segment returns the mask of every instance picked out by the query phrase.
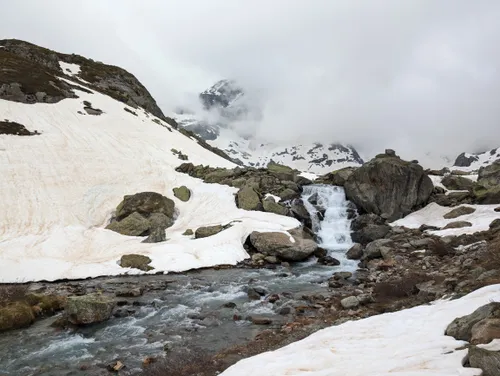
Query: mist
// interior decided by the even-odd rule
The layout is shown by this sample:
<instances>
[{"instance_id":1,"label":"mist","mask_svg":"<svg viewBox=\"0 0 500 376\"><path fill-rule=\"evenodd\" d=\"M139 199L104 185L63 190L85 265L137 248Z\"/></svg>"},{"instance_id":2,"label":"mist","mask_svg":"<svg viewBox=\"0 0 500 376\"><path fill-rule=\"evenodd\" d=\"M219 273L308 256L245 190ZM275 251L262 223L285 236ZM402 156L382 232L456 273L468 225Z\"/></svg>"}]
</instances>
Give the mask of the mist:
<instances>
[{"instance_id":1,"label":"mist","mask_svg":"<svg viewBox=\"0 0 500 376\"><path fill-rule=\"evenodd\" d=\"M378 1L290 0L256 1L196 0L170 1L150 0L146 2L102 0L73 1L49 0L42 2L1 0L2 12L6 15L0 27L0 37L24 39L62 52L79 54L123 67L136 75L150 91L167 115L179 106L198 108L197 94L222 78L233 78L252 96L259 95L262 117L238 125L270 142L320 141L349 143L358 148L363 155L369 156L388 147L394 148L401 156L412 159L426 158L426 154L454 156L463 151L476 152L500 146L500 73L500 2L493 0L382 0Z\"/></svg>"}]
</instances>

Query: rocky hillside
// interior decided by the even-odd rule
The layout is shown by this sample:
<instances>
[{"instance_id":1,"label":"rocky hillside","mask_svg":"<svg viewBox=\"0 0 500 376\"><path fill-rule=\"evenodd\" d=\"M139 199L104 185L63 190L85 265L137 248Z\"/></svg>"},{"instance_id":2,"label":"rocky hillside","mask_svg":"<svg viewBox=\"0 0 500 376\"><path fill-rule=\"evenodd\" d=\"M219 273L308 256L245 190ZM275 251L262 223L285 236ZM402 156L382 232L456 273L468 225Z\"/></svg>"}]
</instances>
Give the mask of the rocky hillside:
<instances>
[{"instance_id":1,"label":"rocky hillside","mask_svg":"<svg viewBox=\"0 0 500 376\"><path fill-rule=\"evenodd\" d=\"M496 148L491 150L480 153L461 153L456 159L454 163L453 167L466 170L477 170L481 167L487 166L500 159L500 148Z\"/></svg>"},{"instance_id":2,"label":"rocky hillside","mask_svg":"<svg viewBox=\"0 0 500 376\"><path fill-rule=\"evenodd\" d=\"M257 100L248 98L245 92L235 81L227 80L221 80L199 95L200 100L204 108L211 112L206 114L178 113L173 116L180 126L194 133L212 145L217 147L226 153L238 164L254 167L265 167L271 162L282 164L296 168L300 170L319 174L345 167L362 165L363 160L353 146L330 142L308 142L292 144L271 143L254 135L246 129L241 128L245 121L258 121L262 115Z\"/></svg>"}]
</instances>

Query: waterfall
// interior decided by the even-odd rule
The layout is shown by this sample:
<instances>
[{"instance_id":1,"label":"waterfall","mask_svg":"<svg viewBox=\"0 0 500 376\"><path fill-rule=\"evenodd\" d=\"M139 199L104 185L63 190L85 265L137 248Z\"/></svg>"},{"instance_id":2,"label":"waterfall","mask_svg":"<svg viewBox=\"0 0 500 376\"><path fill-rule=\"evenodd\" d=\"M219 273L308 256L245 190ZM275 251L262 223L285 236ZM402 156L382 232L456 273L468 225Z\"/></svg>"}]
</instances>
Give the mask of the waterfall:
<instances>
[{"instance_id":1,"label":"waterfall","mask_svg":"<svg viewBox=\"0 0 500 376\"><path fill-rule=\"evenodd\" d=\"M330 255L338 259L344 264L352 264L345 257L345 253L352 245L350 225L351 221L348 218L348 202L345 197L344 189L341 187L326 185L312 185L304 187L302 198L303 202L311 217L313 230L317 237L318 244L323 248L329 251Z\"/></svg>"}]
</instances>

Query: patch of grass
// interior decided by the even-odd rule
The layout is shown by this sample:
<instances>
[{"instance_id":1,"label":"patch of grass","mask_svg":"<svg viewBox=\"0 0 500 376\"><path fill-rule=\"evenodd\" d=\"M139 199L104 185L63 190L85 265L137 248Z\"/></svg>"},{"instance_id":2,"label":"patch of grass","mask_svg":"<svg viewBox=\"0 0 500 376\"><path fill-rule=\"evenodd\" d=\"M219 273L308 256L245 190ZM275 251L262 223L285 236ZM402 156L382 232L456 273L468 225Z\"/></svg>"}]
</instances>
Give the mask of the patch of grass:
<instances>
[{"instance_id":1,"label":"patch of grass","mask_svg":"<svg viewBox=\"0 0 500 376\"><path fill-rule=\"evenodd\" d=\"M25 284L6 284L4 285L0 285L0 307L6 306L11 303L15 302L24 301L26 300L26 295L29 285Z\"/></svg>"}]
</instances>

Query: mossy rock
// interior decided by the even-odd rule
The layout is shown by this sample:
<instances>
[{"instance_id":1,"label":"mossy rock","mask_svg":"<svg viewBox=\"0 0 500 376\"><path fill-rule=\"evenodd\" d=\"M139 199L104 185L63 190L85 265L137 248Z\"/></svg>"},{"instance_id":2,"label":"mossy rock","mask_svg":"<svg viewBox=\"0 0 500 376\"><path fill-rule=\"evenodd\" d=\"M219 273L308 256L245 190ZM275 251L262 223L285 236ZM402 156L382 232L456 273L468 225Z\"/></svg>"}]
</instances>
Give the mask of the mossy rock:
<instances>
[{"instance_id":1,"label":"mossy rock","mask_svg":"<svg viewBox=\"0 0 500 376\"><path fill-rule=\"evenodd\" d=\"M120 266L124 268L133 268L138 269L144 271L149 271L155 269L149 265L153 261L148 257L143 255L135 254L128 254L122 256L120 262Z\"/></svg>"},{"instance_id":2,"label":"mossy rock","mask_svg":"<svg viewBox=\"0 0 500 376\"><path fill-rule=\"evenodd\" d=\"M182 187L173 188L173 192L175 197L184 202L186 202L190 199L191 195L191 193L189 189L185 186L180 186Z\"/></svg>"},{"instance_id":3,"label":"mossy rock","mask_svg":"<svg viewBox=\"0 0 500 376\"><path fill-rule=\"evenodd\" d=\"M288 209L280 204L275 202L275 200L271 197L270 197L262 201L264 211L267 212L274 213L280 215L286 216L288 213Z\"/></svg>"},{"instance_id":4,"label":"mossy rock","mask_svg":"<svg viewBox=\"0 0 500 376\"><path fill-rule=\"evenodd\" d=\"M192 229L186 229L184 233L181 235L188 236L192 236L194 233Z\"/></svg>"},{"instance_id":5,"label":"mossy rock","mask_svg":"<svg viewBox=\"0 0 500 376\"><path fill-rule=\"evenodd\" d=\"M65 316L69 322L75 325L85 325L102 322L107 320L111 317L113 309L116 304L115 300L106 296L98 294L88 294L90 295L68 297L65 309Z\"/></svg>"},{"instance_id":6,"label":"mossy rock","mask_svg":"<svg viewBox=\"0 0 500 376\"><path fill-rule=\"evenodd\" d=\"M151 225L149 221L137 212L134 212L120 221L115 221L109 224L106 228L112 231L119 233L123 235L132 236L140 236L146 233L150 230Z\"/></svg>"},{"instance_id":7,"label":"mossy rock","mask_svg":"<svg viewBox=\"0 0 500 376\"><path fill-rule=\"evenodd\" d=\"M299 196L299 193L294 190L289 188L286 188L279 192L278 196L283 200L288 200L296 198Z\"/></svg>"},{"instance_id":8,"label":"mossy rock","mask_svg":"<svg viewBox=\"0 0 500 376\"><path fill-rule=\"evenodd\" d=\"M221 225L217 225L215 226L207 226L198 228L195 232L195 238L197 239L212 236L224 230L226 228L225 227Z\"/></svg>"},{"instance_id":9,"label":"mossy rock","mask_svg":"<svg viewBox=\"0 0 500 376\"><path fill-rule=\"evenodd\" d=\"M118 222L135 212L140 214L147 218L154 213L161 213L172 219L175 212L175 205L172 200L156 192L142 192L132 195L124 196L123 201L118 206L116 210L116 215Z\"/></svg>"},{"instance_id":10,"label":"mossy rock","mask_svg":"<svg viewBox=\"0 0 500 376\"><path fill-rule=\"evenodd\" d=\"M473 190L474 198L475 196L475 201L479 204L500 204L500 186L496 186L487 188L487 187L480 185L476 185Z\"/></svg>"},{"instance_id":11,"label":"mossy rock","mask_svg":"<svg viewBox=\"0 0 500 376\"><path fill-rule=\"evenodd\" d=\"M0 308L0 332L9 330L22 328L30 326L34 322L35 318L34 312L27 302L15 302L3 308Z\"/></svg>"},{"instance_id":12,"label":"mossy rock","mask_svg":"<svg viewBox=\"0 0 500 376\"><path fill-rule=\"evenodd\" d=\"M259 195L255 189L251 187L245 186L238 191L237 196L237 204L238 208L246 210L260 210L262 207L261 200Z\"/></svg>"},{"instance_id":13,"label":"mossy rock","mask_svg":"<svg viewBox=\"0 0 500 376\"><path fill-rule=\"evenodd\" d=\"M50 314L54 313L63 309L66 303L66 297L57 295L51 295L35 294L34 293L26 295L26 302L31 306L37 306L41 310L40 314Z\"/></svg>"}]
</instances>

